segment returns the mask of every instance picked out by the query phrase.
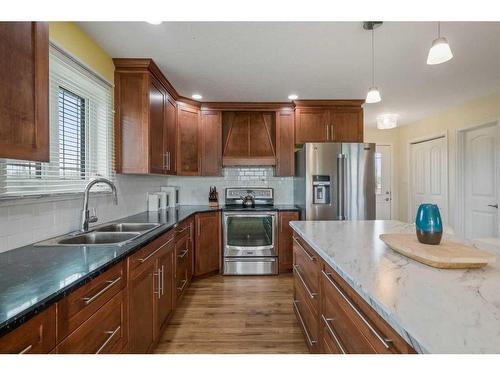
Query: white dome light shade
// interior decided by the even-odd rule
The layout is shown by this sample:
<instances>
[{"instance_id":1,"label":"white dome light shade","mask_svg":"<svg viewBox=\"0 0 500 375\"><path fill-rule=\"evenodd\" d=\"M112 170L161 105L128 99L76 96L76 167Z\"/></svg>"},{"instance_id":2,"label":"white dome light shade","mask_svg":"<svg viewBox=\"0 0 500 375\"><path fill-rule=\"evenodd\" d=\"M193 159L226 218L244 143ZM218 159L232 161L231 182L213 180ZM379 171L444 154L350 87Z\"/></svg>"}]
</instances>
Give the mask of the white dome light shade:
<instances>
[{"instance_id":1,"label":"white dome light shade","mask_svg":"<svg viewBox=\"0 0 500 375\"><path fill-rule=\"evenodd\" d=\"M453 57L450 47L445 37L439 37L433 41L432 45L429 51L427 62L428 65L434 65L443 63L448 61L452 59Z\"/></svg>"},{"instance_id":2,"label":"white dome light shade","mask_svg":"<svg viewBox=\"0 0 500 375\"><path fill-rule=\"evenodd\" d=\"M290 94L288 97L289 100L294 100L298 99L298 95L294 94Z\"/></svg>"},{"instance_id":3,"label":"white dome light shade","mask_svg":"<svg viewBox=\"0 0 500 375\"><path fill-rule=\"evenodd\" d=\"M381 96L379 91L377 87L371 87L368 92L366 98L365 102L368 103L377 103L381 101Z\"/></svg>"},{"instance_id":4,"label":"white dome light shade","mask_svg":"<svg viewBox=\"0 0 500 375\"><path fill-rule=\"evenodd\" d=\"M202 99L202 95L198 94L193 94L192 97L193 99L198 100Z\"/></svg>"},{"instance_id":5,"label":"white dome light shade","mask_svg":"<svg viewBox=\"0 0 500 375\"><path fill-rule=\"evenodd\" d=\"M377 128L382 130L396 128L399 115L395 114L382 114L384 115L379 115L377 118Z\"/></svg>"}]
</instances>

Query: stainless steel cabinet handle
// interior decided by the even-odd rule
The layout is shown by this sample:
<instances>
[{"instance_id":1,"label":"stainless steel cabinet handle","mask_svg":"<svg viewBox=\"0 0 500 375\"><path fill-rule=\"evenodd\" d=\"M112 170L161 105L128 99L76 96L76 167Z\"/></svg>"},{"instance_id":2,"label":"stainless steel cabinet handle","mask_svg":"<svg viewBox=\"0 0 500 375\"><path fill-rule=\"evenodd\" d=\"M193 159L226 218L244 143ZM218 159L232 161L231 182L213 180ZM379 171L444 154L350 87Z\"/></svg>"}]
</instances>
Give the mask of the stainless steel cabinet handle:
<instances>
[{"instance_id":1,"label":"stainless steel cabinet handle","mask_svg":"<svg viewBox=\"0 0 500 375\"><path fill-rule=\"evenodd\" d=\"M105 333L109 335L109 336L106 340L96 352L96 354L100 354L100 353L108 344L120 330L122 326L118 326L115 330L111 331L106 331Z\"/></svg>"},{"instance_id":2,"label":"stainless steel cabinet handle","mask_svg":"<svg viewBox=\"0 0 500 375\"><path fill-rule=\"evenodd\" d=\"M141 263L143 263L145 262L153 256L164 247L171 242L174 238L172 238L169 240L164 244L150 254L145 258L140 258L137 260Z\"/></svg>"},{"instance_id":3,"label":"stainless steel cabinet handle","mask_svg":"<svg viewBox=\"0 0 500 375\"><path fill-rule=\"evenodd\" d=\"M301 315L297 305L299 302L298 300L294 300L293 303L294 308L296 311L299 318L301 324L305 333L310 346L311 346L315 345L317 341L311 339L310 335L305 324L303 319Z\"/></svg>"},{"instance_id":4,"label":"stainless steel cabinet handle","mask_svg":"<svg viewBox=\"0 0 500 375\"><path fill-rule=\"evenodd\" d=\"M343 347L332 328L329 322L333 320L334 319L328 319L323 315L322 314L322 319L324 322L328 330L330 335L336 343L340 350L341 350L342 354L346 354L346 352Z\"/></svg>"},{"instance_id":5,"label":"stainless steel cabinet handle","mask_svg":"<svg viewBox=\"0 0 500 375\"><path fill-rule=\"evenodd\" d=\"M185 249L182 253L183 254L178 255L178 258L182 259L183 258L186 256L189 251L189 249Z\"/></svg>"},{"instance_id":6,"label":"stainless steel cabinet handle","mask_svg":"<svg viewBox=\"0 0 500 375\"><path fill-rule=\"evenodd\" d=\"M159 268L158 271L159 272L155 272L154 271L153 276L156 277L156 282L158 287L156 291L155 289L153 292L155 294L157 294L159 300L161 297L161 284L160 286L161 278L161 272Z\"/></svg>"},{"instance_id":7,"label":"stainless steel cabinet handle","mask_svg":"<svg viewBox=\"0 0 500 375\"><path fill-rule=\"evenodd\" d=\"M178 290L181 291L183 290L187 282L187 279L185 279L180 287L177 287Z\"/></svg>"},{"instance_id":8,"label":"stainless steel cabinet handle","mask_svg":"<svg viewBox=\"0 0 500 375\"><path fill-rule=\"evenodd\" d=\"M301 274L300 269L298 265L294 265L293 268L295 272L299 278L304 287L312 300L313 299L318 295L318 293L312 292L308 286L307 285Z\"/></svg>"},{"instance_id":9,"label":"stainless steel cabinet handle","mask_svg":"<svg viewBox=\"0 0 500 375\"><path fill-rule=\"evenodd\" d=\"M328 125L326 125L326 134L327 132L326 139L329 140L330 140L330 134L329 136L330 126Z\"/></svg>"},{"instance_id":10,"label":"stainless steel cabinet handle","mask_svg":"<svg viewBox=\"0 0 500 375\"><path fill-rule=\"evenodd\" d=\"M499 205L497 204L493 204L495 205L487 205L490 207L498 209L499 207Z\"/></svg>"},{"instance_id":11,"label":"stainless steel cabinet handle","mask_svg":"<svg viewBox=\"0 0 500 375\"><path fill-rule=\"evenodd\" d=\"M162 265L161 270L161 295L164 295L164 265Z\"/></svg>"},{"instance_id":12,"label":"stainless steel cabinet handle","mask_svg":"<svg viewBox=\"0 0 500 375\"><path fill-rule=\"evenodd\" d=\"M315 261L315 257L310 255L297 240L295 237L293 239L294 243L298 245L298 246L306 255L310 261Z\"/></svg>"},{"instance_id":13,"label":"stainless steel cabinet handle","mask_svg":"<svg viewBox=\"0 0 500 375\"><path fill-rule=\"evenodd\" d=\"M114 285L121 280L122 277L120 275L119 277L113 280L109 280L105 282L108 284L108 285L102 289L97 293L90 297L86 297L82 298L82 299L86 305L90 304L91 303L108 290Z\"/></svg>"},{"instance_id":14,"label":"stainless steel cabinet handle","mask_svg":"<svg viewBox=\"0 0 500 375\"><path fill-rule=\"evenodd\" d=\"M331 274L326 272L322 270L321 271L326 278L342 297L355 312L365 324L369 329L377 338L383 345L386 349L390 349L389 348L388 342L391 342L391 340L381 337L377 330L369 323L361 312L351 302L345 295L332 279Z\"/></svg>"},{"instance_id":15,"label":"stainless steel cabinet handle","mask_svg":"<svg viewBox=\"0 0 500 375\"><path fill-rule=\"evenodd\" d=\"M331 140L334 140L335 136L335 129L334 124L329 125L331 126L331 130L330 132L331 136Z\"/></svg>"},{"instance_id":16,"label":"stainless steel cabinet handle","mask_svg":"<svg viewBox=\"0 0 500 375\"><path fill-rule=\"evenodd\" d=\"M25 354L29 352L32 348L32 344L29 345L18 353L19 354Z\"/></svg>"},{"instance_id":17,"label":"stainless steel cabinet handle","mask_svg":"<svg viewBox=\"0 0 500 375\"><path fill-rule=\"evenodd\" d=\"M179 234L185 232L188 228L189 230L189 226L184 227L183 229L179 230L177 230L177 234Z\"/></svg>"}]
</instances>

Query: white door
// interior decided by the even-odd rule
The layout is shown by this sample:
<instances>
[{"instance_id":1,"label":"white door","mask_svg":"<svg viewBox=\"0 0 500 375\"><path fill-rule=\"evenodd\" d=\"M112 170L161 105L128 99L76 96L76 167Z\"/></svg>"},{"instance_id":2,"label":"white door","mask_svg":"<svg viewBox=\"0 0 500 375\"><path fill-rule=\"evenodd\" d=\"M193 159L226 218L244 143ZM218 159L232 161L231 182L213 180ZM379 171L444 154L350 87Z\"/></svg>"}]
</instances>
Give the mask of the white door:
<instances>
[{"instance_id":1,"label":"white door","mask_svg":"<svg viewBox=\"0 0 500 375\"><path fill-rule=\"evenodd\" d=\"M383 220L391 220L391 205L392 201L391 190L391 149L391 145L376 145L375 162L376 193L376 219Z\"/></svg>"},{"instance_id":2,"label":"white door","mask_svg":"<svg viewBox=\"0 0 500 375\"><path fill-rule=\"evenodd\" d=\"M447 194L448 188L447 163L447 143L446 138L442 137L436 139L410 144L410 193L411 191L410 219L411 223L415 221L416 213L419 205L423 203L430 203L438 205L443 222L447 224L448 220Z\"/></svg>"},{"instance_id":3,"label":"white door","mask_svg":"<svg viewBox=\"0 0 500 375\"><path fill-rule=\"evenodd\" d=\"M472 129L465 132L464 153L464 192L465 198L464 221L465 237L471 239L498 236L498 167L498 129L496 123L488 126Z\"/></svg>"}]
</instances>

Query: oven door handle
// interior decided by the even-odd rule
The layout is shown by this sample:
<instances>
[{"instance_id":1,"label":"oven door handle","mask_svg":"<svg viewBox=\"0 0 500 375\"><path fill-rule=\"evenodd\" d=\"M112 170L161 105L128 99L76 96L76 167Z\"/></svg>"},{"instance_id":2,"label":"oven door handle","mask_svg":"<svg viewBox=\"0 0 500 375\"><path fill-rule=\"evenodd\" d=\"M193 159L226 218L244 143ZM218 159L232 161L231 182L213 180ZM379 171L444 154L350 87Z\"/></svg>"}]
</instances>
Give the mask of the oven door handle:
<instances>
[{"instance_id":1,"label":"oven door handle","mask_svg":"<svg viewBox=\"0 0 500 375\"><path fill-rule=\"evenodd\" d=\"M237 257L231 258L225 257L224 260L226 262L276 262L276 257L249 257L241 258Z\"/></svg>"},{"instance_id":2,"label":"oven door handle","mask_svg":"<svg viewBox=\"0 0 500 375\"><path fill-rule=\"evenodd\" d=\"M237 218L242 218L255 217L259 218L272 217L276 217L276 213L274 212L270 213L262 213L256 214L252 213L244 214L232 214L224 213L224 217L226 218L230 217Z\"/></svg>"}]
</instances>

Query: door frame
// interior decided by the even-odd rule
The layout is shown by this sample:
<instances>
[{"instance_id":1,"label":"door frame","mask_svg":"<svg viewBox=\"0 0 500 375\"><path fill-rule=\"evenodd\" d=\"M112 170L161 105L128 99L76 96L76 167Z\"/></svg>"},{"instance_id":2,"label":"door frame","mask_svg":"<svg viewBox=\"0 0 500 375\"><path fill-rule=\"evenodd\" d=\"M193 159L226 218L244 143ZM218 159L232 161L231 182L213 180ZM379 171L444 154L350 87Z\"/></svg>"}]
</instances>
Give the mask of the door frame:
<instances>
[{"instance_id":1,"label":"door frame","mask_svg":"<svg viewBox=\"0 0 500 375\"><path fill-rule=\"evenodd\" d=\"M407 219L409 223L414 223L416 218L412 214L413 208L415 204L414 201L414 194L412 182L412 166L411 145L443 138L445 142L446 154L445 172L446 190L446 200L445 198L447 212L447 216L445 222L449 224L449 220L451 216L449 210L450 210L449 185L450 187L449 178L449 141L448 132L447 130L426 136L413 138L407 141L407 161L408 201L408 206Z\"/></svg>"},{"instance_id":2,"label":"door frame","mask_svg":"<svg viewBox=\"0 0 500 375\"><path fill-rule=\"evenodd\" d=\"M497 140L496 157L499 166L500 164L500 118L495 119L477 124L470 125L456 130L457 147L456 148L456 209L455 216L456 218L455 229L459 235L465 238L465 191L464 187L465 181L465 138L467 132L496 124L497 130ZM500 186L497 186L497 196L500 196Z\"/></svg>"},{"instance_id":3,"label":"door frame","mask_svg":"<svg viewBox=\"0 0 500 375\"><path fill-rule=\"evenodd\" d=\"M391 220L395 220L395 203L394 205L395 200L394 171L395 171L394 164L394 143L390 142L385 142L381 143L375 143L376 146L389 146L390 148L390 158L391 156L390 165L390 179L391 199L390 203L391 205Z\"/></svg>"}]
</instances>

